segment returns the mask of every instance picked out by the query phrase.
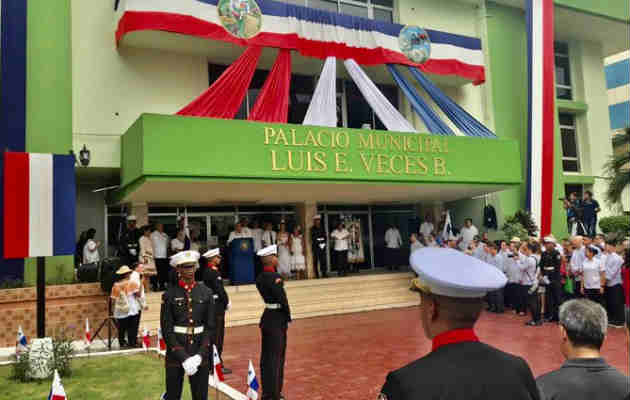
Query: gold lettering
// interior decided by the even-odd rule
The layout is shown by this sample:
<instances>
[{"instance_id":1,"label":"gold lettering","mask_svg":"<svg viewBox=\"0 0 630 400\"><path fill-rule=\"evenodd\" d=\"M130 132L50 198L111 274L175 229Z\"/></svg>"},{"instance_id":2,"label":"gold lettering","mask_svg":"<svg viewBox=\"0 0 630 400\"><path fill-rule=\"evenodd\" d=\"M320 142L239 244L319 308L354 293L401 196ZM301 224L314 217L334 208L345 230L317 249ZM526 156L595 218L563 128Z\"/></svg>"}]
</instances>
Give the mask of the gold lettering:
<instances>
[{"instance_id":1,"label":"gold lettering","mask_svg":"<svg viewBox=\"0 0 630 400\"><path fill-rule=\"evenodd\" d=\"M428 169L424 162L424 157L419 157L417 160L417 164L420 168L420 171L418 171L418 174L422 175L426 175L428 173Z\"/></svg>"},{"instance_id":2,"label":"gold lettering","mask_svg":"<svg viewBox=\"0 0 630 400\"><path fill-rule=\"evenodd\" d=\"M373 136L372 134L364 135L363 133L359 133L359 147L362 148L373 149L374 147L374 143Z\"/></svg>"},{"instance_id":3,"label":"gold lettering","mask_svg":"<svg viewBox=\"0 0 630 400\"><path fill-rule=\"evenodd\" d=\"M443 144L443 153L448 153L448 140L446 139L444 139Z\"/></svg>"},{"instance_id":4,"label":"gold lettering","mask_svg":"<svg viewBox=\"0 0 630 400\"><path fill-rule=\"evenodd\" d=\"M310 151L309 151L306 153L307 157L307 170L308 172L312 172L313 171L312 166L312 155Z\"/></svg>"},{"instance_id":5,"label":"gold lettering","mask_svg":"<svg viewBox=\"0 0 630 400\"><path fill-rule=\"evenodd\" d=\"M329 134L325 131L319 131L317 135L317 140L319 144L320 147L327 147L331 145L331 143L325 144L323 140L322 141L322 136Z\"/></svg>"},{"instance_id":6,"label":"gold lettering","mask_svg":"<svg viewBox=\"0 0 630 400\"><path fill-rule=\"evenodd\" d=\"M369 159L370 160L366 159L366 155L364 153L360 153L360 155L361 161L364 167L367 172L371 172L372 168L372 162L374 157L373 155L369 155Z\"/></svg>"},{"instance_id":7,"label":"gold lettering","mask_svg":"<svg viewBox=\"0 0 630 400\"><path fill-rule=\"evenodd\" d=\"M388 172L388 159L386 155L382 154L377 154L377 173L384 173Z\"/></svg>"},{"instance_id":8,"label":"gold lettering","mask_svg":"<svg viewBox=\"0 0 630 400\"><path fill-rule=\"evenodd\" d=\"M279 129L277 133L277 137L274 144L277 145L281 142L279 141L283 141L285 146L288 146L288 142L285 134L282 129Z\"/></svg>"},{"instance_id":9,"label":"gold lettering","mask_svg":"<svg viewBox=\"0 0 630 400\"><path fill-rule=\"evenodd\" d=\"M390 160L389 165L390 163L390 168L393 174L402 174L402 165L400 169L396 169L395 166L395 162L397 159L400 160L401 164L403 161L403 157L399 155L395 155L391 157Z\"/></svg>"},{"instance_id":10,"label":"gold lettering","mask_svg":"<svg viewBox=\"0 0 630 400\"><path fill-rule=\"evenodd\" d=\"M413 136L408 135L404 137L404 151L407 152L411 152L412 150L412 144L411 144Z\"/></svg>"},{"instance_id":11,"label":"gold lettering","mask_svg":"<svg viewBox=\"0 0 630 400\"><path fill-rule=\"evenodd\" d=\"M417 151L418 153L422 153L423 149L423 145L422 143L423 141L421 137L418 137L418 147Z\"/></svg>"},{"instance_id":12,"label":"gold lettering","mask_svg":"<svg viewBox=\"0 0 630 400\"><path fill-rule=\"evenodd\" d=\"M305 141L305 145L307 146L311 145L317 147L318 145L318 144L314 136L312 131L309 130Z\"/></svg>"},{"instance_id":13,"label":"gold lettering","mask_svg":"<svg viewBox=\"0 0 630 400\"><path fill-rule=\"evenodd\" d=\"M304 146L304 144L302 143L296 142L296 134L295 129L291 129L291 133L292 143L290 143L294 146Z\"/></svg>"},{"instance_id":14,"label":"gold lettering","mask_svg":"<svg viewBox=\"0 0 630 400\"><path fill-rule=\"evenodd\" d=\"M383 134L377 134L376 139L376 148L379 149L386 149L387 147L387 137Z\"/></svg>"},{"instance_id":15,"label":"gold lettering","mask_svg":"<svg viewBox=\"0 0 630 400\"><path fill-rule=\"evenodd\" d=\"M347 160L345 159L346 155L346 153L335 153L336 171L337 172L349 172L349 170L346 164Z\"/></svg>"},{"instance_id":16,"label":"gold lettering","mask_svg":"<svg viewBox=\"0 0 630 400\"><path fill-rule=\"evenodd\" d=\"M392 135L388 135L390 140L390 147L392 150L395 149L399 151L401 151L401 144L399 140L400 138L395 137Z\"/></svg>"},{"instance_id":17,"label":"gold lettering","mask_svg":"<svg viewBox=\"0 0 630 400\"><path fill-rule=\"evenodd\" d=\"M271 127L264 127L265 140L265 144L268 145L271 138L275 136L276 134L273 128Z\"/></svg>"},{"instance_id":18,"label":"gold lettering","mask_svg":"<svg viewBox=\"0 0 630 400\"><path fill-rule=\"evenodd\" d=\"M434 138L432 141L431 151L439 153L442 152L441 140L437 138Z\"/></svg>"},{"instance_id":19,"label":"gold lettering","mask_svg":"<svg viewBox=\"0 0 630 400\"><path fill-rule=\"evenodd\" d=\"M346 132L339 132L337 135L337 144L339 147L346 148L349 146L350 142L350 138L348 133Z\"/></svg>"},{"instance_id":20,"label":"gold lettering","mask_svg":"<svg viewBox=\"0 0 630 400\"><path fill-rule=\"evenodd\" d=\"M290 150L287 151L288 155L288 162L289 170L294 171L300 171L302 170L304 166L304 162L303 151L299 151L300 157L300 165L296 168L293 164L293 155L294 151Z\"/></svg>"},{"instance_id":21,"label":"gold lettering","mask_svg":"<svg viewBox=\"0 0 630 400\"><path fill-rule=\"evenodd\" d=\"M415 171L412 170L413 165L411 161L413 160L409 156L405 156L405 173L408 174L415 174ZM414 157L413 159L415 159Z\"/></svg>"},{"instance_id":22,"label":"gold lettering","mask_svg":"<svg viewBox=\"0 0 630 400\"><path fill-rule=\"evenodd\" d=\"M271 150L272 162L272 171L285 171L286 169L286 167L278 167L276 152L275 150Z\"/></svg>"},{"instance_id":23,"label":"gold lettering","mask_svg":"<svg viewBox=\"0 0 630 400\"><path fill-rule=\"evenodd\" d=\"M323 152L315 152L313 156L313 158L318 165L319 163L319 168L315 167L314 171L321 172L327 171L327 164L325 160L327 155Z\"/></svg>"},{"instance_id":24,"label":"gold lettering","mask_svg":"<svg viewBox=\"0 0 630 400\"><path fill-rule=\"evenodd\" d=\"M434 175L446 175L446 172L445 159L441 157L434 157Z\"/></svg>"},{"instance_id":25,"label":"gold lettering","mask_svg":"<svg viewBox=\"0 0 630 400\"><path fill-rule=\"evenodd\" d=\"M432 145L432 138L430 137L426 137L425 142L425 151L427 152L431 152L432 150L431 143Z\"/></svg>"}]
</instances>

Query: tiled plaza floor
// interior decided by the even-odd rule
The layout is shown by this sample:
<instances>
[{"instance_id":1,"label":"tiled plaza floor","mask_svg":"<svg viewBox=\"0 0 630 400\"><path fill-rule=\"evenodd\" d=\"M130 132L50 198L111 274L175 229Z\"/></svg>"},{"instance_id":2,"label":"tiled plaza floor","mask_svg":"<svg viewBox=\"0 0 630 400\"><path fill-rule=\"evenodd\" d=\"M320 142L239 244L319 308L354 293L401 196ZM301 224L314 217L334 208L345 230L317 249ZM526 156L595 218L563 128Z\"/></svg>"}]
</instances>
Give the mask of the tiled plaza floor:
<instances>
[{"instance_id":1,"label":"tiled plaza floor","mask_svg":"<svg viewBox=\"0 0 630 400\"><path fill-rule=\"evenodd\" d=\"M430 349L430 343L423 335L417 308L399 309L296 320L289 327L284 392L289 400L344 399L376 399L388 371L398 368L426 354ZM546 324L542 327L525 327L526 318L507 313L502 315L484 313L476 328L476 332L482 341L526 359L536 376L557 368L564 361L558 349L558 329L556 324ZM252 360L259 378L260 331L257 326L232 327L227 330L224 357L226 366L232 368L234 373L226 376L226 382L237 390L244 392L248 358ZM628 362L628 344L624 330L611 328L602 352L608 361L627 375L629 371Z\"/></svg>"}]
</instances>

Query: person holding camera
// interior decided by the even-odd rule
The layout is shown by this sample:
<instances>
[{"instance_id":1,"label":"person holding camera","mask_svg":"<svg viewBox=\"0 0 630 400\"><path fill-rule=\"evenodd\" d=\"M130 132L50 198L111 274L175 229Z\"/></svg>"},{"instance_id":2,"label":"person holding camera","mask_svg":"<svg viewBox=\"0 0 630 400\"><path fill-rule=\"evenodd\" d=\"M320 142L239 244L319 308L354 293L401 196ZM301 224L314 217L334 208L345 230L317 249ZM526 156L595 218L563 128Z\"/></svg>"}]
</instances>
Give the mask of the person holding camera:
<instances>
[{"instance_id":1,"label":"person holding camera","mask_svg":"<svg viewBox=\"0 0 630 400\"><path fill-rule=\"evenodd\" d=\"M601 210L599 204L597 200L593 199L593 195L591 191L585 191L581 205L583 212L583 217L584 229L586 230L585 234L590 237L594 237L596 235L597 223L597 215Z\"/></svg>"},{"instance_id":2,"label":"person holding camera","mask_svg":"<svg viewBox=\"0 0 630 400\"><path fill-rule=\"evenodd\" d=\"M578 224L582 223L582 213L583 211L579 200L577 197L577 193L573 192L569 194L568 198L560 198L566 211L568 233L573 236L577 234Z\"/></svg>"}]
</instances>

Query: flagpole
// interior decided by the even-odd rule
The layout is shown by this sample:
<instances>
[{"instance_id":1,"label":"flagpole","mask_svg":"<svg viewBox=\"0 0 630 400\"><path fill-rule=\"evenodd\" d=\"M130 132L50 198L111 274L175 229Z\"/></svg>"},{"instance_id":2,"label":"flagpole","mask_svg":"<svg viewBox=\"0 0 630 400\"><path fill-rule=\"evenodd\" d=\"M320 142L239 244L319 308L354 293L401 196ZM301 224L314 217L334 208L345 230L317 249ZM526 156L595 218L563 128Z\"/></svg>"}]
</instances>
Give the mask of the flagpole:
<instances>
[{"instance_id":1,"label":"flagpole","mask_svg":"<svg viewBox=\"0 0 630 400\"><path fill-rule=\"evenodd\" d=\"M41 257L37 257L37 332L38 338L45 338L45 258L40 256Z\"/></svg>"}]
</instances>

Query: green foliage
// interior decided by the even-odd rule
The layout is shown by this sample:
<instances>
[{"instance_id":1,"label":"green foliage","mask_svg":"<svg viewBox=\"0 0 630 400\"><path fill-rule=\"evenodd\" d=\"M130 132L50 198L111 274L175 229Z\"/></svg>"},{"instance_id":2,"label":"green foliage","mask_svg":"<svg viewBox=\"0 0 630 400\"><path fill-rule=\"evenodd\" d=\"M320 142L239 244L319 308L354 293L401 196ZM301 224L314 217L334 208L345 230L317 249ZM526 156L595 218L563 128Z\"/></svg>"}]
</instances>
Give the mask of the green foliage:
<instances>
[{"instance_id":1,"label":"green foliage","mask_svg":"<svg viewBox=\"0 0 630 400\"><path fill-rule=\"evenodd\" d=\"M20 382L24 383L32 381L32 367L30 361L30 345L24 350L17 354L11 355L11 360L15 362L11 366L11 372L10 379Z\"/></svg>"},{"instance_id":2,"label":"green foliage","mask_svg":"<svg viewBox=\"0 0 630 400\"><path fill-rule=\"evenodd\" d=\"M72 372L71 363L75 351L72 345L72 337L67 332L65 328L61 328L57 333L53 339L52 359L51 360L52 365L50 370L54 371L56 369L61 377L71 376Z\"/></svg>"},{"instance_id":3,"label":"green foliage","mask_svg":"<svg viewBox=\"0 0 630 400\"><path fill-rule=\"evenodd\" d=\"M518 237L522 240L527 240L529 236L535 236L538 230L538 228L528 211L519 210L512 216L506 217L505 222L502 229L506 236L507 240L509 240L513 237Z\"/></svg>"},{"instance_id":4,"label":"green foliage","mask_svg":"<svg viewBox=\"0 0 630 400\"><path fill-rule=\"evenodd\" d=\"M603 233L608 234L612 233L617 234L627 235L630 230L630 216L616 216L606 217L602 218L599 222L599 226Z\"/></svg>"},{"instance_id":5,"label":"green foliage","mask_svg":"<svg viewBox=\"0 0 630 400\"><path fill-rule=\"evenodd\" d=\"M5 289L10 289L21 288L25 287L24 281L16 279L17 280L8 279L1 282L0 283L0 290Z\"/></svg>"},{"instance_id":6,"label":"green foliage","mask_svg":"<svg viewBox=\"0 0 630 400\"><path fill-rule=\"evenodd\" d=\"M508 219L501 228L505 235L505 239L509 241L511 238L516 237L520 238L522 240L528 240L528 233L527 231L520 222L514 219Z\"/></svg>"},{"instance_id":7,"label":"green foliage","mask_svg":"<svg viewBox=\"0 0 630 400\"><path fill-rule=\"evenodd\" d=\"M606 193L606 200L610 203L615 204L620 202L624 189L630 186L630 169L628 165L630 162L630 151L626 150L630 147L630 128L626 128L625 132L614 136L613 139L613 148L622 150L613 155L604 166L605 173L610 179Z\"/></svg>"}]
</instances>

